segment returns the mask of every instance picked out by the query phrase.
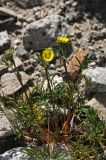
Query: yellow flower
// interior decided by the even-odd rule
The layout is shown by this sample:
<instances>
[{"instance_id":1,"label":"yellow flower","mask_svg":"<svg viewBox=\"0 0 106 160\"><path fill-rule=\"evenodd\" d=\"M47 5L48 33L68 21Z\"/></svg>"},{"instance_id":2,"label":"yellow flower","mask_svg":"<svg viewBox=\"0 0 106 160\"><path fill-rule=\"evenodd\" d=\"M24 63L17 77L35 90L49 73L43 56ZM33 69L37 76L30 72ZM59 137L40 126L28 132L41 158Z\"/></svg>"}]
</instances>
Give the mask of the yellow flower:
<instances>
[{"instance_id":1,"label":"yellow flower","mask_svg":"<svg viewBox=\"0 0 106 160\"><path fill-rule=\"evenodd\" d=\"M57 42L62 44L66 44L71 40L69 38L65 37L59 37L61 38L57 38Z\"/></svg>"},{"instance_id":2,"label":"yellow flower","mask_svg":"<svg viewBox=\"0 0 106 160\"><path fill-rule=\"evenodd\" d=\"M33 108L32 106L34 114L36 122L38 122L40 124L44 124L46 119L46 117L44 111L41 106L40 106L35 103L34 105L33 103Z\"/></svg>"},{"instance_id":3,"label":"yellow flower","mask_svg":"<svg viewBox=\"0 0 106 160\"><path fill-rule=\"evenodd\" d=\"M47 62L48 62L52 61L55 55L53 50L50 48L48 48L44 50L42 56L43 59Z\"/></svg>"}]
</instances>

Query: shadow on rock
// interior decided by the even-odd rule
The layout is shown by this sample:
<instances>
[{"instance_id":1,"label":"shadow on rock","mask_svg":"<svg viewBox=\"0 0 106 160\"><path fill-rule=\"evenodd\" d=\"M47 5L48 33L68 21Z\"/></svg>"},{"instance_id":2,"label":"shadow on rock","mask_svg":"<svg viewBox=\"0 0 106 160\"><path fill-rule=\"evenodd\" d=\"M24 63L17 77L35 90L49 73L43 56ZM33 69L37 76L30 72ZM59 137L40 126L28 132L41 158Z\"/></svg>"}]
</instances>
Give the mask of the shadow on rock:
<instances>
[{"instance_id":1,"label":"shadow on rock","mask_svg":"<svg viewBox=\"0 0 106 160\"><path fill-rule=\"evenodd\" d=\"M105 24L106 24L106 0L76 0L77 2L77 6L76 4L75 10L78 11L81 16L81 18L89 18L91 19L95 17L96 18L101 22Z\"/></svg>"}]
</instances>

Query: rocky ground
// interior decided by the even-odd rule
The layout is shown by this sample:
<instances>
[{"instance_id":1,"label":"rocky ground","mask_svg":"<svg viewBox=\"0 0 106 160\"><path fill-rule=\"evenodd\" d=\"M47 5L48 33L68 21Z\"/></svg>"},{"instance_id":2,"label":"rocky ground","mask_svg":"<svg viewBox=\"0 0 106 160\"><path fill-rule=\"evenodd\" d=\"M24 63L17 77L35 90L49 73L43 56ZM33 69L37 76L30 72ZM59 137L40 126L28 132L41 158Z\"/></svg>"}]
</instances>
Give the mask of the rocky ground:
<instances>
[{"instance_id":1,"label":"rocky ground","mask_svg":"<svg viewBox=\"0 0 106 160\"><path fill-rule=\"evenodd\" d=\"M88 50L88 56L92 57L94 61L89 64L89 68L83 71L83 75L91 78L94 83L88 90L87 93L88 98L87 103L89 105L100 111L100 118L104 118L106 120L106 60L106 0L43 0L1 0L0 3L0 97L10 95L19 91L21 87L14 74L14 67L13 69L6 67L2 64L4 53L8 48L13 48L15 52L14 58L16 65L19 69L23 80L24 86L28 86L30 81L36 84L37 81L41 81L44 74L42 67L35 61L34 56L36 51L40 51L47 47L53 47L55 39L59 36L67 36L71 39L73 46L73 51L76 52L80 48L84 48ZM63 78L64 73L64 69L61 65L58 60L51 65L49 70L50 74L56 76L58 82L60 78ZM5 116L2 116L0 120L0 140L3 139L5 134L10 133L10 125ZM0 155L0 160L22 160L22 155L14 158L14 152L21 153L18 148L14 150ZM83 79L80 86L82 89L84 84ZM4 127L7 131L1 131ZM70 64L69 69L72 69Z\"/></svg>"}]
</instances>

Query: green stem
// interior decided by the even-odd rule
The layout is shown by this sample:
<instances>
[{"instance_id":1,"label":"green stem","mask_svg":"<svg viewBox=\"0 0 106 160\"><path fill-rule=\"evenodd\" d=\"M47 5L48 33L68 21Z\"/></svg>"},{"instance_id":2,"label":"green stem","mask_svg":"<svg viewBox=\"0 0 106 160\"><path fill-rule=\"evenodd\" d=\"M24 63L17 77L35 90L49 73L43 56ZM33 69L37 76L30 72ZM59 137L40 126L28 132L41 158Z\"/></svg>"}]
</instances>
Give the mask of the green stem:
<instances>
[{"instance_id":1,"label":"green stem","mask_svg":"<svg viewBox=\"0 0 106 160\"><path fill-rule=\"evenodd\" d=\"M15 122L12 122L12 119L10 118L9 117L2 106L3 103L1 101L0 108L10 123L12 128L15 129L17 127L18 130L21 134L21 130L18 124L16 117L15 118ZM11 110L13 111L12 108ZM5 107L5 106L4 105L4 107ZM15 117L15 114L14 115Z\"/></svg>"},{"instance_id":2,"label":"green stem","mask_svg":"<svg viewBox=\"0 0 106 160\"><path fill-rule=\"evenodd\" d=\"M48 87L51 95L52 97L52 101L53 99L52 91L51 87L48 74L48 70L46 66L45 68L45 70L46 78L48 83Z\"/></svg>"},{"instance_id":3,"label":"green stem","mask_svg":"<svg viewBox=\"0 0 106 160\"><path fill-rule=\"evenodd\" d=\"M14 59L12 61L16 71L16 75L18 80L22 87L23 88L24 87L20 73L19 73L18 69L15 64ZM28 100L28 95L26 91L24 91L26 97Z\"/></svg>"},{"instance_id":4,"label":"green stem","mask_svg":"<svg viewBox=\"0 0 106 160\"><path fill-rule=\"evenodd\" d=\"M17 73L15 73L17 78L19 82L23 89L24 86L22 81L21 74L20 74L18 69L15 64L14 60L13 58L12 62L15 68L16 72ZM33 117L34 118L35 118L35 114L32 107L30 105L30 110ZM29 99L28 95L26 91L24 91L25 95L27 100L29 100Z\"/></svg>"},{"instance_id":5,"label":"green stem","mask_svg":"<svg viewBox=\"0 0 106 160\"><path fill-rule=\"evenodd\" d=\"M65 58L66 58L65 47L64 49L61 45L61 50L64 57L63 61L64 69L65 69L67 84L68 82L69 91L72 92L71 89L70 80L70 79L67 69L66 62L67 62ZM73 93L71 93L71 97L70 95L69 98L68 106L70 106L70 102L73 103L71 102L73 98ZM72 104L71 103L71 105L72 105Z\"/></svg>"},{"instance_id":6,"label":"green stem","mask_svg":"<svg viewBox=\"0 0 106 160\"><path fill-rule=\"evenodd\" d=\"M65 48L64 48L64 45L61 45L61 51L62 51L62 55L65 56L63 57L64 59L63 59L63 65L64 65L65 71L66 72L66 79L67 79L68 85L70 90L70 81L69 81L70 78L67 70L67 66L66 66L66 59L65 58L66 58ZM64 57L65 57L65 58Z\"/></svg>"},{"instance_id":7,"label":"green stem","mask_svg":"<svg viewBox=\"0 0 106 160\"><path fill-rule=\"evenodd\" d=\"M64 69L65 67L66 76L69 88L70 88L70 81L69 78L70 80L69 75L67 69L66 62L65 58L63 61Z\"/></svg>"},{"instance_id":8,"label":"green stem","mask_svg":"<svg viewBox=\"0 0 106 160\"><path fill-rule=\"evenodd\" d=\"M55 113L56 115L55 108L55 107L53 95L50 83L48 71L47 66L43 68L45 68L46 79L47 79L49 91L51 95L51 98L53 109L54 118L53 116L54 120L54 127L53 125L55 131L56 126L57 128L58 126L56 119L56 117Z\"/></svg>"},{"instance_id":9,"label":"green stem","mask_svg":"<svg viewBox=\"0 0 106 160\"><path fill-rule=\"evenodd\" d=\"M55 107L53 95L50 83L49 76L47 75L49 75L47 67L45 67L45 71L46 77L48 84L49 91L51 95L51 97L53 108L53 112L55 109Z\"/></svg>"}]
</instances>

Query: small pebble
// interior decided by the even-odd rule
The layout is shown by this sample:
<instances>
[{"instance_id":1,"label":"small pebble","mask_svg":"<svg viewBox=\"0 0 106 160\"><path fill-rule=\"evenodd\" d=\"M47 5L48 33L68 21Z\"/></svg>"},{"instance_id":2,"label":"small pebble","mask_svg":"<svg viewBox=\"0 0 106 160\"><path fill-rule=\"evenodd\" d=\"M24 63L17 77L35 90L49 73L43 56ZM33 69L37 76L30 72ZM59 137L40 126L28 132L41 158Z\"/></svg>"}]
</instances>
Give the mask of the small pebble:
<instances>
[{"instance_id":1,"label":"small pebble","mask_svg":"<svg viewBox=\"0 0 106 160\"><path fill-rule=\"evenodd\" d=\"M50 69L55 69L56 68L54 64L50 64Z\"/></svg>"},{"instance_id":2,"label":"small pebble","mask_svg":"<svg viewBox=\"0 0 106 160\"><path fill-rule=\"evenodd\" d=\"M88 49L90 50L94 50L94 47L93 46L89 46Z\"/></svg>"},{"instance_id":3,"label":"small pebble","mask_svg":"<svg viewBox=\"0 0 106 160\"><path fill-rule=\"evenodd\" d=\"M72 5L72 7L76 7L78 3L76 2L75 1Z\"/></svg>"}]
</instances>

